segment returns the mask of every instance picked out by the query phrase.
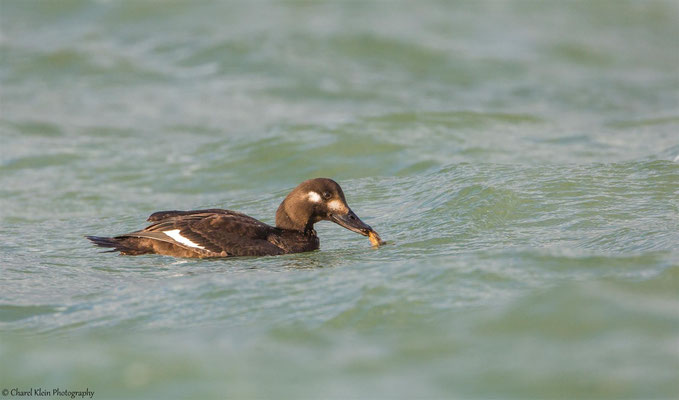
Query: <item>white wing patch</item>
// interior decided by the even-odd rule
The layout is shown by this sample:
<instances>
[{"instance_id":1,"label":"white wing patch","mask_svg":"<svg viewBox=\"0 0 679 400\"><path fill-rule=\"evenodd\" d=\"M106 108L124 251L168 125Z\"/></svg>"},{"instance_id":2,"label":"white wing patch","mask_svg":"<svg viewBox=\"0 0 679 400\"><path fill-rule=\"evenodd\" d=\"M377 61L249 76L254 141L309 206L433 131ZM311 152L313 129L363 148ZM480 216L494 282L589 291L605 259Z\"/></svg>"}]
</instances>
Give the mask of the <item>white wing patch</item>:
<instances>
[{"instance_id":1,"label":"white wing patch","mask_svg":"<svg viewBox=\"0 0 679 400\"><path fill-rule=\"evenodd\" d=\"M174 230L163 231L163 233L170 237L176 241L187 246L201 249L205 250L205 247L202 246L195 243L187 238L184 237L180 235L180 229L176 229Z\"/></svg>"},{"instance_id":2,"label":"white wing patch","mask_svg":"<svg viewBox=\"0 0 679 400\"><path fill-rule=\"evenodd\" d=\"M317 203L321 201L321 197L317 192L311 191L308 193L308 197L311 202Z\"/></svg>"}]
</instances>

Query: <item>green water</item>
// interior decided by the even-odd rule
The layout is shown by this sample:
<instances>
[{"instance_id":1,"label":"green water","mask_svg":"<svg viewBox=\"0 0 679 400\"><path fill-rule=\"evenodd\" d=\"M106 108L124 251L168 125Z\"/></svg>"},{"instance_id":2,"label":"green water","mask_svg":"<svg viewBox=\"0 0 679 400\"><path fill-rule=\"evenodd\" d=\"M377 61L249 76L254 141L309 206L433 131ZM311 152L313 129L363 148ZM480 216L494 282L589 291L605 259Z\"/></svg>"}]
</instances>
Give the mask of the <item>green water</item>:
<instances>
[{"instance_id":1,"label":"green water","mask_svg":"<svg viewBox=\"0 0 679 400\"><path fill-rule=\"evenodd\" d=\"M679 396L679 5L676 1L303 2L0 1L0 388L92 390L96 399L137 398L385 398L517 398L675 398ZM82 236L117 234L143 228L145 218L155 210L221 207L241 211L270 223L284 195L304 178L328 176L340 182L354 211L391 243L373 250L366 239L328 222L317 224L322 249L309 253L274 257L195 261L158 256L125 257L101 253Z\"/></svg>"}]
</instances>

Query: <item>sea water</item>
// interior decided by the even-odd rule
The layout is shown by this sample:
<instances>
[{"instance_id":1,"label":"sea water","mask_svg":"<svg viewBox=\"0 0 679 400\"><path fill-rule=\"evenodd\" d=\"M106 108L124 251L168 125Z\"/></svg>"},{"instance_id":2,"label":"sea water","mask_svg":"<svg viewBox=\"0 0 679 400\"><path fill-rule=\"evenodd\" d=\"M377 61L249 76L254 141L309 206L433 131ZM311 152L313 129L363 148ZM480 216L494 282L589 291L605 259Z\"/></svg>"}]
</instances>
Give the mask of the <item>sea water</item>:
<instances>
[{"instance_id":1,"label":"sea water","mask_svg":"<svg viewBox=\"0 0 679 400\"><path fill-rule=\"evenodd\" d=\"M91 391L94 398L404 398L676 398L679 394L679 82L679 4L675 1L485 2L0 1L0 390ZM144 228L146 216L158 210L218 207L241 211L270 224L282 198L303 179L328 176L341 183L351 208L389 243L375 250L365 238L326 221L316 225L321 244L319 251L275 257L194 260L155 256L123 257L94 248L84 235L114 235Z\"/></svg>"}]
</instances>

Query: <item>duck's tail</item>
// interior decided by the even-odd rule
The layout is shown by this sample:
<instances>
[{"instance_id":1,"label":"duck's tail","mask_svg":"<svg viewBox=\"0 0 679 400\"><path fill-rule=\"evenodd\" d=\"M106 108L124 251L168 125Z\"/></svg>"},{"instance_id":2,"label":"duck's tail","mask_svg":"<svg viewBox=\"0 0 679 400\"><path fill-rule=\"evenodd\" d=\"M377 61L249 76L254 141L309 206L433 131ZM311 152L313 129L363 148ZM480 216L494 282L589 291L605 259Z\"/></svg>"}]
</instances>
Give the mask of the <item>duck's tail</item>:
<instances>
[{"instance_id":1,"label":"duck's tail","mask_svg":"<svg viewBox=\"0 0 679 400\"><path fill-rule=\"evenodd\" d=\"M85 237L99 247L110 248L113 250L103 251L106 252L114 252L118 251L123 254L128 255L136 255L145 254L148 252L144 249L140 249L136 247L131 246L130 238L122 237L109 237L89 236Z\"/></svg>"}]
</instances>

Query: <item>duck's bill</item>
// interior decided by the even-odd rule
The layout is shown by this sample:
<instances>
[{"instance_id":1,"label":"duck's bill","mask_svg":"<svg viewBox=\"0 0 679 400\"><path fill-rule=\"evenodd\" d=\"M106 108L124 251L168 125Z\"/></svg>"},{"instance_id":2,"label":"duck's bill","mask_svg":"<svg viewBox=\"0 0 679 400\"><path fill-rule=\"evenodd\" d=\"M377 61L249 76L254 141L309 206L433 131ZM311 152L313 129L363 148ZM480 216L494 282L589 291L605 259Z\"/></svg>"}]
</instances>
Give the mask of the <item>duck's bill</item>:
<instances>
[{"instance_id":1,"label":"duck's bill","mask_svg":"<svg viewBox=\"0 0 679 400\"><path fill-rule=\"evenodd\" d=\"M373 229L362 221L355 215L353 211L349 210L346 214L330 214L330 220L347 229L365 236L369 236Z\"/></svg>"}]
</instances>

